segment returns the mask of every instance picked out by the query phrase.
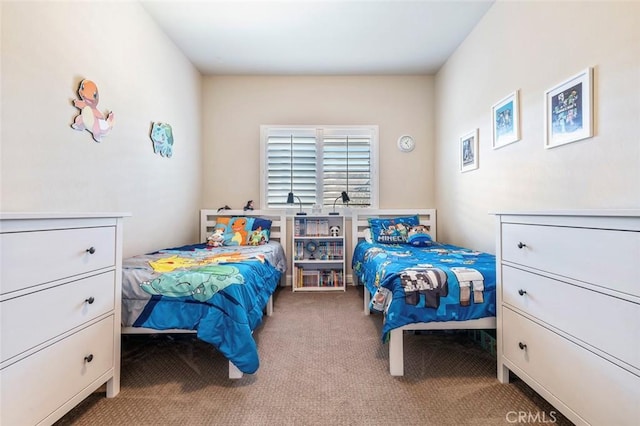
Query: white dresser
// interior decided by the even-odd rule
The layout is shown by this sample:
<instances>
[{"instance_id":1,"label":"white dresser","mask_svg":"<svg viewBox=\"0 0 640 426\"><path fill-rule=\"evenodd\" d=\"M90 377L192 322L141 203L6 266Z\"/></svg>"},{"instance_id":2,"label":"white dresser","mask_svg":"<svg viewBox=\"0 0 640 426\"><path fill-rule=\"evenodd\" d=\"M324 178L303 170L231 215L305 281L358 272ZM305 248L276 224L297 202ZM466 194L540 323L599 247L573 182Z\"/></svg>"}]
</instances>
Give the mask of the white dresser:
<instances>
[{"instance_id":1,"label":"white dresser","mask_svg":"<svg viewBox=\"0 0 640 426\"><path fill-rule=\"evenodd\" d=\"M7 213L0 216L0 425L19 425L52 424L106 382L107 397L113 397L119 393L120 365L120 340L122 229L123 214L27 214Z\"/></svg>"},{"instance_id":2,"label":"white dresser","mask_svg":"<svg viewBox=\"0 0 640 426\"><path fill-rule=\"evenodd\" d=\"M520 212L497 213L497 271L498 283L497 346L498 380L503 383L509 382L509 370L513 372L576 424L607 425L637 425L640 417L640 210L605 210L601 211Z\"/></svg>"}]
</instances>

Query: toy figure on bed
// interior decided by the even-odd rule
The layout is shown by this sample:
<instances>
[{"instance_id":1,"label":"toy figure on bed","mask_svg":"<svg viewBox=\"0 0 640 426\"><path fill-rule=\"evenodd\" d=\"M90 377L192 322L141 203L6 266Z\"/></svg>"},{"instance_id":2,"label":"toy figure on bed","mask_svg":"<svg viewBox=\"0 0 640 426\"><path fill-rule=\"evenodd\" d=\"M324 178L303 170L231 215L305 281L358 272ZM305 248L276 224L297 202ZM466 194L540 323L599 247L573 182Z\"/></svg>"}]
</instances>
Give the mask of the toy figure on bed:
<instances>
[{"instance_id":1,"label":"toy figure on bed","mask_svg":"<svg viewBox=\"0 0 640 426\"><path fill-rule=\"evenodd\" d=\"M214 229L213 233L207 238L207 245L211 247L218 247L223 246L224 240L225 239L224 234L224 229L218 228Z\"/></svg>"},{"instance_id":2,"label":"toy figure on bed","mask_svg":"<svg viewBox=\"0 0 640 426\"><path fill-rule=\"evenodd\" d=\"M407 242L411 245L419 247L423 247L430 246L432 243L428 227L424 225L415 225L409 229L407 237Z\"/></svg>"}]
</instances>

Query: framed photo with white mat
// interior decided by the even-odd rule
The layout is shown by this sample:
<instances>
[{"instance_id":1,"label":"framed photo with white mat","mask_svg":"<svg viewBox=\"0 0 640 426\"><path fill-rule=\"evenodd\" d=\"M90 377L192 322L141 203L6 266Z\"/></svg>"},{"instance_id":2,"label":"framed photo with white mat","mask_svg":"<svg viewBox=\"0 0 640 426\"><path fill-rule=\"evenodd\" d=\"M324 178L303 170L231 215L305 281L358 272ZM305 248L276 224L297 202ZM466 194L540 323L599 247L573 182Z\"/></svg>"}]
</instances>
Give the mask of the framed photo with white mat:
<instances>
[{"instance_id":1,"label":"framed photo with white mat","mask_svg":"<svg viewBox=\"0 0 640 426\"><path fill-rule=\"evenodd\" d=\"M544 125L545 133L544 144L545 148L552 148L585 139L593 136L593 68L586 69L545 92L545 116Z\"/></svg>"},{"instance_id":2,"label":"framed photo with white mat","mask_svg":"<svg viewBox=\"0 0 640 426\"><path fill-rule=\"evenodd\" d=\"M479 132L477 128L463 135L460 139L460 171L465 172L477 169L478 167L478 138Z\"/></svg>"},{"instance_id":3,"label":"framed photo with white mat","mask_svg":"<svg viewBox=\"0 0 640 426\"><path fill-rule=\"evenodd\" d=\"M493 150L515 142L520 139L519 92L516 90L493 105L492 110Z\"/></svg>"}]
</instances>

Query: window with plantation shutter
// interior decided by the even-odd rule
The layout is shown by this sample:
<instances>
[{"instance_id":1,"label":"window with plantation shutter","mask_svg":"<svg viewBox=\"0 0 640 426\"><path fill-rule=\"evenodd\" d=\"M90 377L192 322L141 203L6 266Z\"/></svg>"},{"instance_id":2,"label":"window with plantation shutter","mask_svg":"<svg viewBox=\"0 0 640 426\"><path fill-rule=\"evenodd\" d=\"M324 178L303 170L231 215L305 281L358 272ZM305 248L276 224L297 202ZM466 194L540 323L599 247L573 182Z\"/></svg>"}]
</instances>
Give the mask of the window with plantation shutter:
<instances>
[{"instance_id":1,"label":"window with plantation shutter","mask_svg":"<svg viewBox=\"0 0 640 426\"><path fill-rule=\"evenodd\" d=\"M325 210L333 208L334 202L344 190L349 196L350 200L346 206L340 198L336 203L336 209L377 207L377 180L376 176L377 126L297 126L291 127L261 126L263 193L263 208L281 209L285 208L296 209L301 207L308 209L315 205L321 205ZM286 203L290 192L294 193L294 204Z\"/></svg>"}]
</instances>

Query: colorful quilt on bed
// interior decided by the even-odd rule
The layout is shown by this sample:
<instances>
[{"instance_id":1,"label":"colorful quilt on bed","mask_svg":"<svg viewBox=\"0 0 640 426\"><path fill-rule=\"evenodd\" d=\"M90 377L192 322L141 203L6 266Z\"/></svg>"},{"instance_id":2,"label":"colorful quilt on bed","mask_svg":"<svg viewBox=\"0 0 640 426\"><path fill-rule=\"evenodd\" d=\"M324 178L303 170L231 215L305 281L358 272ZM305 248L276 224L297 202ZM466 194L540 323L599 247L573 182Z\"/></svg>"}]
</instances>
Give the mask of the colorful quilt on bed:
<instances>
[{"instance_id":1,"label":"colorful quilt on bed","mask_svg":"<svg viewBox=\"0 0 640 426\"><path fill-rule=\"evenodd\" d=\"M283 247L275 241L260 246L224 247L212 248L202 244L164 250L150 254L132 257L123 261L123 308L122 317L124 326L143 327L159 330L176 329L196 330L198 338L213 345L244 373L254 373L259 367L258 351L251 332L262 322L263 310L279 282L281 275L287 268Z\"/></svg>"},{"instance_id":2,"label":"colorful quilt on bed","mask_svg":"<svg viewBox=\"0 0 640 426\"><path fill-rule=\"evenodd\" d=\"M495 256L455 246L435 243L427 247L416 247L408 245L397 245L369 243L361 240L355 248L352 263L353 271L372 295L370 306L371 310L385 313L382 338L385 343L391 330L411 323L441 321L461 321L496 316L496 276Z\"/></svg>"}]
</instances>

